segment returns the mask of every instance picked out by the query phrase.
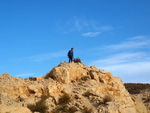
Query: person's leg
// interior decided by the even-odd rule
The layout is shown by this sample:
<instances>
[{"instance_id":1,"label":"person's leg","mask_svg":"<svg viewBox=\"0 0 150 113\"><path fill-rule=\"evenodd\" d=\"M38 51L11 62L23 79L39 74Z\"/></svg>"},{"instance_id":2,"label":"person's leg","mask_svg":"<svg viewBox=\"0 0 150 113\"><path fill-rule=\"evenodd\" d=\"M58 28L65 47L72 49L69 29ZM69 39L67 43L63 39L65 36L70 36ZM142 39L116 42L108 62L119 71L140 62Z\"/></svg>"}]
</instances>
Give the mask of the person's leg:
<instances>
[{"instance_id":1,"label":"person's leg","mask_svg":"<svg viewBox=\"0 0 150 113\"><path fill-rule=\"evenodd\" d=\"M71 60L71 57L69 57L69 64Z\"/></svg>"},{"instance_id":2,"label":"person's leg","mask_svg":"<svg viewBox=\"0 0 150 113\"><path fill-rule=\"evenodd\" d=\"M71 60L72 63L72 57L69 57L69 64Z\"/></svg>"},{"instance_id":3,"label":"person's leg","mask_svg":"<svg viewBox=\"0 0 150 113\"><path fill-rule=\"evenodd\" d=\"M70 57L72 63L73 60L73 57Z\"/></svg>"}]
</instances>

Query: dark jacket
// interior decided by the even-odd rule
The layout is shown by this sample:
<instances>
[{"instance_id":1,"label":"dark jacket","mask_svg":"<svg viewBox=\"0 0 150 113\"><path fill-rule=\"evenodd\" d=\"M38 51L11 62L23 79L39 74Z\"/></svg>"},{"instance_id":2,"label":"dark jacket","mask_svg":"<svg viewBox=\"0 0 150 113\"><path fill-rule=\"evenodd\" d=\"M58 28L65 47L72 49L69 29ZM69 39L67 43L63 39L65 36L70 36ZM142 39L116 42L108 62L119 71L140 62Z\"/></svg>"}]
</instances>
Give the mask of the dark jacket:
<instances>
[{"instance_id":1,"label":"dark jacket","mask_svg":"<svg viewBox=\"0 0 150 113\"><path fill-rule=\"evenodd\" d=\"M68 55L69 57L73 57L73 51L70 50L68 53Z\"/></svg>"}]
</instances>

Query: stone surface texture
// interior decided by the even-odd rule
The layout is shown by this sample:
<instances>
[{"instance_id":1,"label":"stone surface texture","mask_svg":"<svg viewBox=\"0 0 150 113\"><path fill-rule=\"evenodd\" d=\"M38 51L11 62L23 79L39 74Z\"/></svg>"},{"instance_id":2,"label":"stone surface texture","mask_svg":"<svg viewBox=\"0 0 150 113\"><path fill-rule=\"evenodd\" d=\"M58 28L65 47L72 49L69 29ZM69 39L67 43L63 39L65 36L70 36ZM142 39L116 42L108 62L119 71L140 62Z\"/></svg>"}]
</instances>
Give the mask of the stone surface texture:
<instances>
[{"instance_id":1,"label":"stone surface texture","mask_svg":"<svg viewBox=\"0 0 150 113\"><path fill-rule=\"evenodd\" d=\"M54 113L60 105L59 104L59 98L61 98L64 92L70 95L71 101L66 105L69 107L74 107L77 109L76 113L82 113L82 110L86 107L92 109L92 113L139 113L138 111L142 112L136 108L136 104L134 99L133 99L125 88L123 83L121 79L117 77L115 77L109 72L99 69L94 66L89 67L81 63L72 63L62 62L57 66L55 66L52 70L42 77L37 77L32 80L28 78L26 79L19 78L13 77L6 73L0 76L0 113L4 113L8 112L13 113L32 113L27 107L28 104L33 104L40 100L41 95L47 95L48 97L45 104L49 107L49 113ZM143 113L147 113L144 110Z\"/></svg>"}]
</instances>

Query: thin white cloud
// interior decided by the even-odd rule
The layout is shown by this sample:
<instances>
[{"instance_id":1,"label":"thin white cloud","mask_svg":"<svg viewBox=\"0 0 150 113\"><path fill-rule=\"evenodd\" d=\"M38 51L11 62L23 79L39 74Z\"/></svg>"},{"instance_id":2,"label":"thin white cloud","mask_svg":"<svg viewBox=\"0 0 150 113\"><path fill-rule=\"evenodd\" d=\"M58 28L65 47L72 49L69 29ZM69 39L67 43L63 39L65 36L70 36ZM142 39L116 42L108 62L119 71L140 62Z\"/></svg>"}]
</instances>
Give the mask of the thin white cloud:
<instances>
[{"instance_id":1,"label":"thin white cloud","mask_svg":"<svg viewBox=\"0 0 150 113\"><path fill-rule=\"evenodd\" d=\"M47 61L55 58L58 58L66 56L67 52L67 50L61 50L63 51L59 51L52 53L45 53L32 56L21 58L13 59L16 61L28 61L41 62Z\"/></svg>"},{"instance_id":2,"label":"thin white cloud","mask_svg":"<svg viewBox=\"0 0 150 113\"><path fill-rule=\"evenodd\" d=\"M150 43L150 42L144 42L146 41L142 42L126 42L119 44L115 45L111 45L106 48L115 49L125 49L134 48L147 47Z\"/></svg>"},{"instance_id":3,"label":"thin white cloud","mask_svg":"<svg viewBox=\"0 0 150 113\"><path fill-rule=\"evenodd\" d=\"M74 25L74 29L78 31L80 31L84 28L84 24L82 24L81 20L77 18L74 18L73 25Z\"/></svg>"},{"instance_id":4,"label":"thin white cloud","mask_svg":"<svg viewBox=\"0 0 150 113\"><path fill-rule=\"evenodd\" d=\"M80 34L84 34L82 32L85 32L85 33L89 31L98 32L102 32L112 30L115 28L110 25L104 25L98 21L96 20L90 20L84 17L75 17L77 16L73 17L70 19L64 22L62 22L58 21L56 24L56 28L60 30L58 31L62 31L63 34L66 34L72 32L80 32L82 33Z\"/></svg>"},{"instance_id":5,"label":"thin white cloud","mask_svg":"<svg viewBox=\"0 0 150 113\"><path fill-rule=\"evenodd\" d=\"M49 53L41 54L29 57L26 59L32 60L30 61L41 62L46 61L51 59L54 58L62 57L66 56L67 51L65 49L64 51L60 51L53 53Z\"/></svg>"},{"instance_id":6,"label":"thin white cloud","mask_svg":"<svg viewBox=\"0 0 150 113\"><path fill-rule=\"evenodd\" d=\"M119 43L120 44L115 44L103 47L102 49L101 47L101 51L105 51L106 53L111 51L111 54L108 53L108 56L102 59L96 59L89 64L91 65L96 65L98 68L106 70L111 72L115 76L121 77L124 82L137 82L146 83L150 83L150 75L149 77L150 69L150 50L149 52L150 46L150 37L146 36L135 36L137 37L132 37L123 42ZM94 50L98 51L100 49L95 48Z\"/></svg>"},{"instance_id":7,"label":"thin white cloud","mask_svg":"<svg viewBox=\"0 0 150 113\"><path fill-rule=\"evenodd\" d=\"M129 63L114 65L112 65L108 66L110 65L103 67L99 66L97 67L102 68L108 71L109 71L115 75L113 76L118 76L122 78L124 82L134 82L132 83L136 82L145 83L150 83L150 75L149 77L150 69L150 61L148 62L137 62Z\"/></svg>"},{"instance_id":8,"label":"thin white cloud","mask_svg":"<svg viewBox=\"0 0 150 113\"><path fill-rule=\"evenodd\" d=\"M139 82L150 83L150 75L149 77L150 69L150 61L149 57L150 53L144 52L139 52L135 53L123 53L117 54L110 56L109 57L104 59L96 60L90 63L90 64L95 65L99 68L102 69L106 70L112 73L113 73L114 76L118 76L122 78L124 82ZM136 80L132 80L132 78L136 78Z\"/></svg>"},{"instance_id":9,"label":"thin white cloud","mask_svg":"<svg viewBox=\"0 0 150 113\"><path fill-rule=\"evenodd\" d=\"M105 47L107 49L113 49L117 50L122 49L126 49L133 48L131 49L136 48L145 48L150 47L149 44L150 46L150 39L149 39L144 36L138 36L136 37L135 37L128 39L128 41L123 42L119 44L110 45Z\"/></svg>"},{"instance_id":10,"label":"thin white cloud","mask_svg":"<svg viewBox=\"0 0 150 113\"><path fill-rule=\"evenodd\" d=\"M150 61L146 62L139 62L127 63L123 64L113 65L102 67L103 68L104 68L110 71L116 71L120 73L126 73L128 75L136 76L137 75L140 73L142 76L142 73L145 73L150 74L147 72L150 72ZM123 75L125 74L121 74Z\"/></svg>"},{"instance_id":11,"label":"thin white cloud","mask_svg":"<svg viewBox=\"0 0 150 113\"><path fill-rule=\"evenodd\" d=\"M137 52L139 53L121 53L110 56L108 58L104 59L96 60L93 62L92 63L96 65L100 65L99 64L102 66L112 65L116 64L120 64L129 62L133 62L141 60L143 60L144 57L146 61L148 58L148 57L147 53L141 52Z\"/></svg>"},{"instance_id":12,"label":"thin white cloud","mask_svg":"<svg viewBox=\"0 0 150 113\"><path fill-rule=\"evenodd\" d=\"M139 40L144 40L148 37L146 36L134 36L136 37L132 37L127 40L133 40L131 41L137 40L141 41Z\"/></svg>"},{"instance_id":13,"label":"thin white cloud","mask_svg":"<svg viewBox=\"0 0 150 113\"><path fill-rule=\"evenodd\" d=\"M101 33L99 32L89 32L82 34L82 36L89 37L95 37L99 35Z\"/></svg>"}]
</instances>

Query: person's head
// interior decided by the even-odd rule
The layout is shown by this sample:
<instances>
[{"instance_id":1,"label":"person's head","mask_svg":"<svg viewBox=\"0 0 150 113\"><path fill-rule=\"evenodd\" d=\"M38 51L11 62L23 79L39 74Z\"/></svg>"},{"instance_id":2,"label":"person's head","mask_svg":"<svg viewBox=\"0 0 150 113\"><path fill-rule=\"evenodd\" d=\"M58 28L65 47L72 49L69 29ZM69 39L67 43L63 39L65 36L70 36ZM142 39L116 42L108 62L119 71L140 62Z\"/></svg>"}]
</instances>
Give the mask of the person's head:
<instances>
[{"instance_id":1,"label":"person's head","mask_svg":"<svg viewBox=\"0 0 150 113\"><path fill-rule=\"evenodd\" d=\"M73 48L71 48L71 51L73 51Z\"/></svg>"}]
</instances>

